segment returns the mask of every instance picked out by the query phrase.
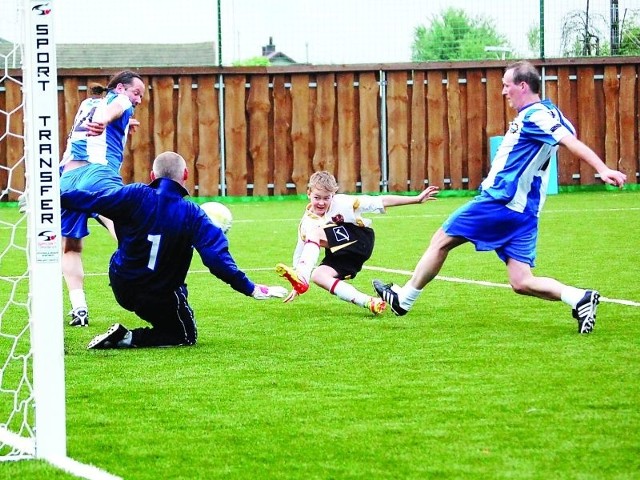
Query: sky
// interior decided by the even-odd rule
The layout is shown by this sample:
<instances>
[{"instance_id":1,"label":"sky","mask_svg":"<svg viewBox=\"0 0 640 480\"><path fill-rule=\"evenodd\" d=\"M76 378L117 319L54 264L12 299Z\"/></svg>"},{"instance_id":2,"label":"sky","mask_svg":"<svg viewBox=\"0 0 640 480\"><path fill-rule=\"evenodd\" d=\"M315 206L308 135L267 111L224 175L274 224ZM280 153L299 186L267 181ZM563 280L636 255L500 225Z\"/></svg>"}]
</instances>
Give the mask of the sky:
<instances>
[{"instance_id":1,"label":"sky","mask_svg":"<svg viewBox=\"0 0 640 480\"><path fill-rule=\"evenodd\" d=\"M432 18L449 6L463 9L472 16L482 15L494 19L497 30L507 37L516 56L524 57L538 54L529 50L526 31L539 22L539 0L522 0L518 2L506 2L499 0L221 0L110 0L102 3L83 0L50 0L54 13L55 38L58 43L185 43L210 41L218 44L218 18L221 18L222 48L222 64L229 65L236 61L261 55L261 49L272 38L277 49L301 63L328 64L388 63L410 61L414 29L419 25L427 25ZM545 0L546 57L558 56L561 19L568 11L585 8L587 0ZM22 4L25 0L0 0L0 37L12 40L17 36L16 19L17 4ZM592 13L602 14L609 21L609 0L590 0ZM619 0L621 18L626 7L640 13L640 0Z\"/></svg>"}]
</instances>

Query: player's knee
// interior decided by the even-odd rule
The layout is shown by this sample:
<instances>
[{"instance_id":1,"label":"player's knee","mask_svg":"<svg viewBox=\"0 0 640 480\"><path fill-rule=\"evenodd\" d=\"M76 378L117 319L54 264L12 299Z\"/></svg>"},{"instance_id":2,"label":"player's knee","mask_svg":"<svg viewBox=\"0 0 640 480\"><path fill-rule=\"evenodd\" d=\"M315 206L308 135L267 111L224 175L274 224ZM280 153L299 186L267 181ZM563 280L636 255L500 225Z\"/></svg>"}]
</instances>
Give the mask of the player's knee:
<instances>
[{"instance_id":1,"label":"player's knee","mask_svg":"<svg viewBox=\"0 0 640 480\"><path fill-rule=\"evenodd\" d=\"M63 240L62 245L63 249L63 253L75 252L76 253L81 253L83 245L81 239L77 239L65 237Z\"/></svg>"},{"instance_id":2,"label":"player's knee","mask_svg":"<svg viewBox=\"0 0 640 480\"><path fill-rule=\"evenodd\" d=\"M312 272L310 279L312 283L323 288L325 288L323 286L325 282L324 276L319 272L318 273L317 269Z\"/></svg>"},{"instance_id":3,"label":"player's knee","mask_svg":"<svg viewBox=\"0 0 640 480\"><path fill-rule=\"evenodd\" d=\"M510 279L510 284L512 289L516 294L523 295L528 295L530 290L528 286L527 282L523 281L523 279Z\"/></svg>"}]
</instances>

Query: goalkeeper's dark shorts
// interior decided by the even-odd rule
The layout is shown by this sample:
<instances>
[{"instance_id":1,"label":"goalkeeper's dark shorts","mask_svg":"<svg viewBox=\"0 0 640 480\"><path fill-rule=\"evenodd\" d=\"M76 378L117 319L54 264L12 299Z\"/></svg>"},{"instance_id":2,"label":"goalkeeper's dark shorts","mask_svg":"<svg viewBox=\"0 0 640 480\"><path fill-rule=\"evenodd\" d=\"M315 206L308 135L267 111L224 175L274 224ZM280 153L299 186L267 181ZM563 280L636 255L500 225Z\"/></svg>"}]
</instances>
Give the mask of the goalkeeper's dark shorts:
<instances>
[{"instance_id":1,"label":"goalkeeper's dark shorts","mask_svg":"<svg viewBox=\"0 0 640 480\"><path fill-rule=\"evenodd\" d=\"M338 278L343 280L348 279L355 278L358 272L360 272L364 263L371 257L375 242L375 234L372 228L366 227L361 227L351 223L344 223L342 224L328 224L323 227L327 238L328 246L325 250L325 256L320 264L328 266L334 269L338 274Z\"/></svg>"},{"instance_id":2,"label":"goalkeeper's dark shorts","mask_svg":"<svg viewBox=\"0 0 640 480\"><path fill-rule=\"evenodd\" d=\"M139 347L151 347L189 345L194 345L197 340L197 327L193 311L187 301L188 293L186 283L172 292L161 293L157 292L150 292L146 289L132 283L121 280L110 272L111 286L117 301L123 308L134 313L142 319L151 324L152 328L147 327L132 329L132 346Z\"/></svg>"}]
</instances>

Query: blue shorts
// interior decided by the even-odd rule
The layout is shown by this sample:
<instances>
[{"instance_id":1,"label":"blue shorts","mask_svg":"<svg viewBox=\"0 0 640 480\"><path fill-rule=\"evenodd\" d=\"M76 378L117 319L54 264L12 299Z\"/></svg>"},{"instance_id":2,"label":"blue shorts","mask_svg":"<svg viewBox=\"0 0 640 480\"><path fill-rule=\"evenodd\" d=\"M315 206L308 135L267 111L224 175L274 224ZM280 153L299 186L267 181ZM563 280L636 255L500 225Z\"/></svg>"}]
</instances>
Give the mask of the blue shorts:
<instances>
[{"instance_id":1,"label":"blue shorts","mask_svg":"<svg viewBox=\"0 0 640 480\"><path fill-rule=\"evenodd\" d=\"M73 190L79 190L95 191L107 188L123 186L122 178L111 168L105 165L88 163L87 165L63 173L60 179L60 188L61 192ZM78 239L88 236L89 232L87 224L90 214L67 209L61 207L61 236Z\"/></svg>"},{"instance_id":2,"label":"blue shorts","mask_svg":"<svg viewBox=\"0 0 640 480\"><path fill-rule=\"evenodd\" d=\"M448 235L462 237L474 244L477 251L495 251L499 258L506 263L509 257L534 267L538 228L538 217L529 214L516 212L486 196L477 196L473 200L459 208L444 222L442 228Z\"/></svg>"}]
</instances>

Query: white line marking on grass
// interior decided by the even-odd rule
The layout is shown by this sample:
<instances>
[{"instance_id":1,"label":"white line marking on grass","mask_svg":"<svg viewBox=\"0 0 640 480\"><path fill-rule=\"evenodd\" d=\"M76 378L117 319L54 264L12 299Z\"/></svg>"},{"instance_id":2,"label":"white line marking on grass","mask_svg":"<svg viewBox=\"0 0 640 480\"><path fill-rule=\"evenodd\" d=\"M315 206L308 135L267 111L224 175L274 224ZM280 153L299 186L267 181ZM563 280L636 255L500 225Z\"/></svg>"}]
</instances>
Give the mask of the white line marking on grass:
<instances>
[{"instance_id":1,"label":"white line marking on grass","mask_svg":"<svg viewBox=\"0 0 640 480\"><path fill-rule=\"evenodd\" d=\"M117 476L91 465L81 463L69 457L51 457L43 459L55 466L77 477L89 480L123 480L122 477Z\"/></svg>"},{"instance_id":2,"label":"white line marking on grass","mask_svg":"<svg viewBox=\"0 0 640 480\"><path fill-rule=\"evenodd\" d=\"M435 279L444 281L477 285L510 289L511 285L492 282L466 279L452 277L438 276ZM608 298L608 297L601 296L599 301L607 303L612 303L629 306L640 307L640 302L637 302L629 300ZM364 266L363 269L388 273L403 274L409 276L411 276L413 272L405 270L390 269L382 267Z\"/></svg>"},{"instance_id":3,"label":"white line marking on grass","mask_svg":"<svg viewBox=\"0 0 640 480\"><path fill-rule=\"evenodd\" d=\"M485 281L442 276L438 275L435 279L448 282L470 284L491 287L511 289L510 285L500 283ZM609 298L601 295L600 302L611 303L636 307L640 307L640 302L630 300ZM363 269L388 273L401 274L411 276L413 271L392 269L382 267L368 266L364 265ZM262 267L258 268L242 268L243 271L248 272L274 271L274 267ZM209 270L189 270L189 274L210 274ZM85 276L103 276L107 273L85 273Z\"/></svg>"},{"instance_id":4,"label":"white line marking on grass","mask_svg":"<svg viewBox=\"0 0 640 480\"><path fill-rule=\"evenodd\" d=\"M89 480L122 480L122 477L116 476L98 468L92 465L84 464L66 456L49 456L51 457L41 458L56 467L77 477ZM17 455L15 459L35 459L35 440L32 438L28 438L9 431L5 428L0 428L0 441L20 450L23 455Z\"/></svg>"}]
</instances>

